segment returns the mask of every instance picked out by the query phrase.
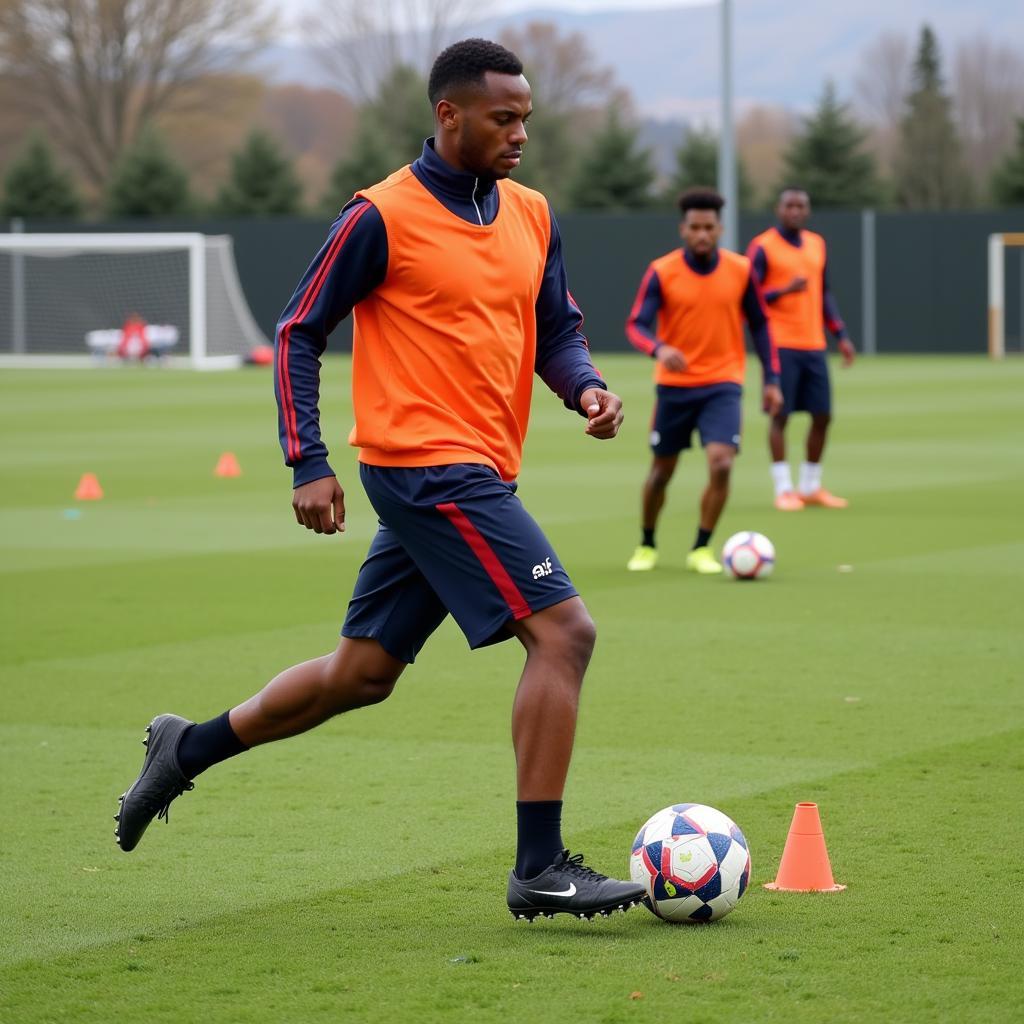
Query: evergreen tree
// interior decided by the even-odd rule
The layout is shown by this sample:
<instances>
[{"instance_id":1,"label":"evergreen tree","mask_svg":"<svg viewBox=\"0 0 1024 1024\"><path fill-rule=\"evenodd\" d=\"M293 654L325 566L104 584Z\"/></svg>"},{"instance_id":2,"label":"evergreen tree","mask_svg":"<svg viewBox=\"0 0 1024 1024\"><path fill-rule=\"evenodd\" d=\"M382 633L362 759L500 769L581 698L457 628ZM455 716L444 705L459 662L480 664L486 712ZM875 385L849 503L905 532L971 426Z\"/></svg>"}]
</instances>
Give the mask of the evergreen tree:
<instances>
[{"instance_id":1,"label":"evergreen tree","mask_svg":"<svg viewBox=\"0 0 1024 1024\"><path fill-rule=\"evenodd\" d=\"M666 201L674 203L680 193L689 188L701 185L716 186L718 171L718 137L709 130L689 131L683 142L676 151L676 168L665 194ZM753 206L754 191L742 159L737 156L737 187L740 209L749 209Z\"/></svg>"},{"instance_id":2,"label":"evergreen tree","mask_svg":"<svg viewBox=\"0 0 1024 1024\"><path fill-rule=\"evenodd\" d=\"M112 217L152 217L185 214L192 209L186 172L174 160L155 131L146 127L132 146L128 147L116 163L107 187L106 202L107 213Z\"/></svg>"},{"instance_id":3,"label":"evergreen tree","mask_svg":"<svg viewBox=\"0 0 1024 1024\"><path fill-rule=\"evenodd\" d=\"M81 203L69 173L57 166L49 145L41 134L34 132L21 152L9 167L4 180L4 198L0 206L0 215L4 218L77 219L81 212Z\"/></svg>"},{"instance_id":4,"label":"evergreen tree","mask_svg":"<svg viewBox=\"0 0 1024 1024\"><path fill-rule=\"evenodd\" d=\"M382 180L401 165L388 146L382 135L372 123L365 107L361 114L353 147L350 153L336 164L332 172L328 187L321 204L324 214L333 218L349 202L356 191L370 186Z\"/></svg>"},{"instance_id":5,"label":"evergreen tree","mask_svg":"<svg viewBox=\"0 0 1024 1024\"><path fill-rule=\"evenodd\" d=\"M214 207L215 212L227 216L284 215L299 212L301 188L292 166L277 144L266 132L254 130L249 136L244 146L233 155L231 177L222 188Z\"/></svg>"},{"instance_id":6,"label":"evergreen tree","mask_svg":"<svg viewBox=\"0 0 1024 1024\"><path fill-rule=\"evenodd\" d=\"M387 145L393 152L396 162L392 170L414 160L420 155L424 140L434 133L433 113L427 97L427 80L412 67L399 64L383 81L368 111L371 122L382 134Z\"/></svg>"},{"instance_id":7,"label":"evergreen tree","mask_svg":"<svg viewBox=\"0 0 1024 1024\"><path fill-rule=\"evenodd\" d=\"M561 208L565 200L575 159L573 140L574 131L567 118L556 111L544 109L535 112L527 125L528 140L524 148L524 156L521 164L512 173L513 180L525 186L542 192L554 208Z\"/></svg>"},{"instance_id":8,"label":"evergreen tree","mask_svg":"<svg viewBox=\"0 0 1024 1024\"><path fill-rule=\"evenodd\" d=\"M874 157L864 148L866 133L851 116L846 105L839 101L834 84L828 81L814 114L805 119L802 132L793 139L784 156L784 173L780 188L789 183L797 183L807 191L815 207L859 207L877 205L882 195Z\"/></svg>"},{"instance_id":9,"label":"evergreen tree","mask_svg":"<svg viewBox=\"0 0 1024 1024\"><path fill-rule=\"evenodd\" d=\"M398 64L387 78L382 81L376 97L360 109L358 128L351 151L335 165L327 191L321 204L325 214L333 216L350 200L354 191L377 183L393 171L417 158L420 154L424 140L433 134L433 115L426 99L427 87L425 79L413 68Z\"/></svg>"},{"instance_id":10,"label":"evergreen tree","mask_svg":"<svg viewBox=\"0 0 1024 1024\"><path fill-rule=\"evenodd\" d=\"M655 177L649 151L637 149L637 133L624 125L613 107L609 112L605 126L594 138L582 157L569 191L569 201L573 207L581 209L607 209L618 210L642 208L651 204L651 187Z\"/></svg>"},{"instance_id":11,"label":"evergreen tree","mask_svg":"<svg viewBox=\"0 0 1024 1024\"><path fill-rule=\"evenodd\" d=\"M993 175L992 190L993 197L998 204L1004 206L1024 206L1024 117L1017 120L1018 136L1016 146L997 167Z\"/></svg>"},{"instance_id":12,"label":"evergreen tree","mask_svg":"<svg viewBox=\"0 0 1024 1024\"><path fill-rule=\"evenodd\" d=\"M944 90L937 39L927 24L922 31L912 73L912 88L906 99L906 110L900 128L899 148L895 163L895 181L897 198L902 206L913 209L945 209L968 205L971 197L971 184L964 164L962 148L953 119L950 99Z\"/></svg>"}]
</instances>

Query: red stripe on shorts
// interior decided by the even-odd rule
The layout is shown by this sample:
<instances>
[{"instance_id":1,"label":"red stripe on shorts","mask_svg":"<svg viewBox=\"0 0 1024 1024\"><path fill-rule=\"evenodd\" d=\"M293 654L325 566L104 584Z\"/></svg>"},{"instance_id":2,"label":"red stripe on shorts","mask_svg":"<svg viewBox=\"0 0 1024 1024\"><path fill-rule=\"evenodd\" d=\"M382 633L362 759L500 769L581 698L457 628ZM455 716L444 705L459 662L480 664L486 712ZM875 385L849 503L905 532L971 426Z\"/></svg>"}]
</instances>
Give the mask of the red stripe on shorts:
<instances>
[{"instance_id":1,"label":"red stripe on shorts","mask_svg":"<svg viewBox=\"0 0 1024 1024\"><path fill-rule=\"evenodd\" d=\"M528 604L494 551L483 536L455 503L446 503L435 506L455 527L476 556L508 605L514 619L519 620L528 616L532 613Z\"/></svg>"}]
</instances>

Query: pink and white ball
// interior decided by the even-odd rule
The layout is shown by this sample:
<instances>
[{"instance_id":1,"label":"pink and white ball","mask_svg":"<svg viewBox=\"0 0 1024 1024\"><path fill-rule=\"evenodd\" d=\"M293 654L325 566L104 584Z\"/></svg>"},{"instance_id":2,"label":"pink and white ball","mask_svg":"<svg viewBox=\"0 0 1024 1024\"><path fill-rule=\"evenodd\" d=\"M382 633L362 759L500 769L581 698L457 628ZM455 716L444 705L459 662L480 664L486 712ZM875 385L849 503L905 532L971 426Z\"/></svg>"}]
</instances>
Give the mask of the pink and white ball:
<instances>
[{"instance_id":1,"label":"pink and white ball","mask_svg":"<svg viewBox=\"0 0 1024 1024\"><path fill-rule=\"evenodd\" d=\"M748 580L765 578L773 572L775 561L775 549L770 540L762 534L751 531L745 531L734 535L725 542L722 553L722 560L727 572L734 578Z\"/></svg>"}]
</instances>

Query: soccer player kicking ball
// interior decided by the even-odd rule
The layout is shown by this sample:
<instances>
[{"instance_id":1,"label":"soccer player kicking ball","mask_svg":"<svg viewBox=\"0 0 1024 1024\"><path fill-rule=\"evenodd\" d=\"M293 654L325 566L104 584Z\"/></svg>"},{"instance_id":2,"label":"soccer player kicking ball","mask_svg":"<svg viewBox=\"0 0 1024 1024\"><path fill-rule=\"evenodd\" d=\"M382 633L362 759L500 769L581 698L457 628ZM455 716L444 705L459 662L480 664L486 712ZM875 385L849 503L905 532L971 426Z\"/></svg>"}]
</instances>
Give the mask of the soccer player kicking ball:
<instances>
[{"instance_id":1,"label":"soccer player kicking ball","mask_svg":"<svg viewBox=\"0 0 1024 1024\"><path fill-rule=\"evenodd\" d=\"M622 421L621 403L591 365L579 310L569 295L557 225L543 195L507 180L521 160L532 96L518 57L495 43L469 38L440 53L428 81L437 130L415 162L360 193L344 208L290 301L277 328L275 372L281 442L294 476L293 510L298 524L321 535L345 530L344 493L327 459L319 424L319 360L330 332L351 310L355 315L352 386L356 422L349 441L360 449L360 480L381 522L358 576L336 651L287 669L251 698L212 720L198 725L172 714L152 721L143 769L122 800L117 837L122 850L133 850L149 824L207 768L246 749L308 731L333 716L382 701L446 615L452 613L473 649L515 636L527 655L512 707L512 733L517 765L518 850L507 888L508 908L519 918L567 913L586 918L635 905L644 897L644 887L602 876L564 848L560 828L562 795L572 751L580 689L595 641L595 626L554 550L515 494L535 372L586 422L585 433L600 440L615 437Z\"/></svg>"},{"instance_id":2,"label":"soccer player kicking ball","mask_svg":"<svg viewBox=\"0 0 1024 1024\"><path fill-rule=\"evenodd\" d=\"M680 453L690 447L693 430L698 430L708 464L708 481L701 498L697 535L685 562L689 570L708 575L723 572L711 549L710 539L728 497L731 471L741 438L741 403L745 366L743 319L747 320L763 370L763 408L774 416L782 405L777 360L757 285L746 257L718 248L724 199L711 189L693 188L680 197L682 247L651 262L644 276L626 326L627 337L636 348L655 359L656 400L650 438L653 460L642 491L642 540L626 567L632 571L650 571L657 564L655 529Z\"/></svg>"},{"instance_id":3,"label":"soccer player kicking ball","mask_svg":"<svg viewBox=\"0 0 1024 1024\"><path fill-rule=\"evenodd\" d=\"M747 250L763 290L773 337L779 351L784 406L772 419L769 435L776 509L793 512L809 505L831 508L847 508L848 501L832 494L822 486L821 460L831 417L831 390L826 355L825 326L837 339L837 346L846 367L854 362L855 352L828 286L826 241L818 234L805 230L810 214L810 201L807 192L798 188L783 189L776 207L778 224L754 238ZM812 418L806 441L806 460L801 467L798 492L794 488L786 456L785 431L790 413L806 410Z\"/></svg>"}]
</instances>

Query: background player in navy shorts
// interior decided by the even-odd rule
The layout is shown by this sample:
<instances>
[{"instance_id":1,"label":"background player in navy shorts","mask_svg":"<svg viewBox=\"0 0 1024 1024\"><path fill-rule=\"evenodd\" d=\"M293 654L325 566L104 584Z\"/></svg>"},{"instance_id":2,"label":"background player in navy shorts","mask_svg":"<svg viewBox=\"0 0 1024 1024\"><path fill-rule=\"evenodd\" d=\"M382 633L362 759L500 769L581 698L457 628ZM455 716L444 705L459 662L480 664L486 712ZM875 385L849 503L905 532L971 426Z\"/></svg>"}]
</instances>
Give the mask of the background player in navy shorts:
<instances>
[{"instance_id":1,"label":"background player in navy shorts","mask_svg":"<svg viewBox=\"0 0 1024 1024\"><path fill-rule=\"evenodd\" d=\"M626 565L633 572L654 570L658 560L655 531L680 454L691 446L692 432L697 431L706 456L709 477L700 499L698 529L686 562L686 569L706 576L723 572L709 544L728 497L732 467L741 439L741 402L746 360L743 326L747 322L763 369L762 406L773 415L783 401L778 386L778 364L761 298L747 258L720 248L722 197L712 189L695 186L679 196L681 247L656 259L647 267L626 325L626 334L632 345L655 361L656 402L650 439L653 458L641 494L641 541Z\"/></svg>"}]
</instances>

